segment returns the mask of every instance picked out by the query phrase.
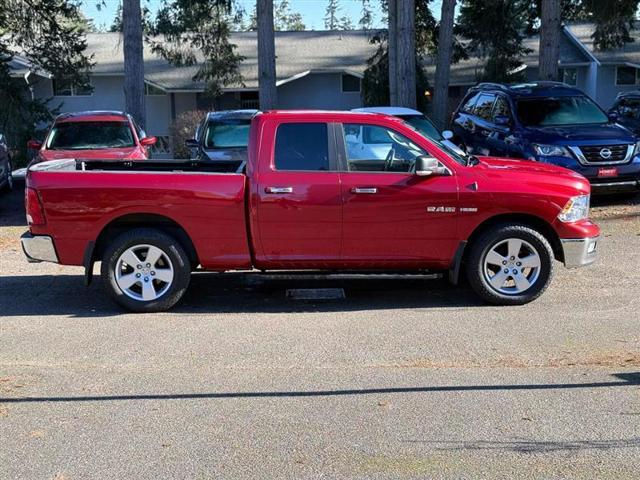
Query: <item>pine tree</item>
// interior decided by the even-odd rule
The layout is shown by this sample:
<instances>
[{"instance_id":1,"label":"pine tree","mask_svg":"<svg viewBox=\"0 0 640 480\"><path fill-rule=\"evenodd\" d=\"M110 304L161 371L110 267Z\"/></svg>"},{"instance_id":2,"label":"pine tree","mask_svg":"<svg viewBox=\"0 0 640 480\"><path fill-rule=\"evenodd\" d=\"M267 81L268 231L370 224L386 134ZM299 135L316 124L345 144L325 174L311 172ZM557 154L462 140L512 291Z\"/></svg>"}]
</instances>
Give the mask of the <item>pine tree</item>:
<instances>
[{"instance_id":1,"label":"pine tree","mask_svg":"<svg viewBox=\"0 0 640 480\"><path fill-rule=\"evenodd\" d=\"M486 59L482 79L499 82L517 81L523 76L516 69L521 66L521 58L530 51L522 45L527 24L527 13L530 2L526 0L463 0L461 5L458 19L457 32L465 38L470 39L466 49L468 53Z\"/></svg>"},{"instance_id":2,"label":"pine tree","mask_svg":"<svg viewBox=\"0 0 640 480\"><path fill-rule=\"evenodd\" d=\"M355 27L352 20L348 17L344 16L340 18L338 25L338 29L341 30L354 30Z\"/></svg>"},{"instance_id":3,"label":"pine tree","mask_svg":"<svg viewBox=\"0 0 640 480\"><path fill-rule=\"evenodd\" d=\"M361 17L358 23L359 27L364 30L371 30L373 26L373 14L371 9L370 0L362 0L362 4Z\"/></svg>"},{"instance_id":4,"label":"pine tree","mask_svg":"<svg viewBox=\"0 0 640 480\"><path fill-rule=\"evenodd\" d=\"M595 47L600 50L607 50L621 47L626 43L635 41L631 36L630 32L634 27L636 13L640 4L640 0L618 0L614 1L594 0L583 0L584 7L595 23L596 27L593 37Z\"/></svg>"},{"instance_id":5,"label":"pine tree","mask_svg":"<svg viewBox=\"0 0 640 480\"><path fill-rule=\"evenodd\" d=\"M289 0L281 0L275 5L274 20L275 24L274 26L276 31L301 31L307 29L303 21L300 13L291 11Z\"/></svg>"},{"instance_id":6,"label":"pine tree","mask_svg":"<svg viewBox=\"0 0 640 480\"><path fill-rule=\"evenodd\" d=\"M26 151L24 147L29 136L33 134L38 124L49 121L57 108L28 95L27 83L13 81L10 66L16 55L26 59L29 68L32 72L49 74L55 79L61 79L76 85L87 85L88 75L92 62L86 55L86 22L75 2L62 2L58 0L0 0L0 131L5 134L11 147L19 150L20 154L15 160L24 162Z\"/></svg>"},{"instance_id":7,"label":"pine tree","mask_svg":"<svg viewBox=\"0 0 640 480\"><path fill-rule=\"evenodd\" d=\"M337 0L329 0L326 9L325 13L324 22L325 29L330 30L335 30L339 28L339 19L338 15L340 10L339 1Z\"/></svg>"},{"instance_id":8,"label":"pine tree","mask_svg":"<svg viewBox=\"0 0 640 480\"><path fill-rule=\"evenodd\" d=\"M212 97L220 96L222 87L232 84L243 84L239 68L243 57L235 52L236 46L229 42L232 0L174 0L162 7L158 12L152 33L156 35L164 35L164 40L150 38L152 50L176 66L198 65L199 69L193 79L206 81L206 93ZM196 61L199 53L202 57L202 61Z\"/></svg>"}]
</instances>

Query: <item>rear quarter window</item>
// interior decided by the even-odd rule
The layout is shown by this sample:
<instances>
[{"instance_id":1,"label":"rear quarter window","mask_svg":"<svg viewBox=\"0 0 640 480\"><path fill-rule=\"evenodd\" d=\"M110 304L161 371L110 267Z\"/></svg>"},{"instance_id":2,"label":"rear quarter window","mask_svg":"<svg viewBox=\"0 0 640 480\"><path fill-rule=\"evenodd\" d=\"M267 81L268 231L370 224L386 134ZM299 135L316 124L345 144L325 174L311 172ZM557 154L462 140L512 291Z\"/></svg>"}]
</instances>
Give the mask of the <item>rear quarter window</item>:
<instances>
[{"instance_id":1,"label":"rear quarter window","mask_svg":"<svg viewBox=\"0 0 640 480\"><path fill-rule=\"evenodd\" d=\"M283 123L277 127L274 157L275 170L301 171L330 171L328 140L328 127L326 123Z\"/></svg>"}]
</instances>

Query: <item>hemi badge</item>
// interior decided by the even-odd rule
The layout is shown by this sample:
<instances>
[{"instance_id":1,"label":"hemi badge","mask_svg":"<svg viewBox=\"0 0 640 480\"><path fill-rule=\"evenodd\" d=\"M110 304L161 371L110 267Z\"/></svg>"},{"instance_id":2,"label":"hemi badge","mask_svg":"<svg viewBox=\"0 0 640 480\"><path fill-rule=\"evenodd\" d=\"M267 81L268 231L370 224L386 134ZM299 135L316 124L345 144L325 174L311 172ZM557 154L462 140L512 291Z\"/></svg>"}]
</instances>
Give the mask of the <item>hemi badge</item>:
<instances>
[{"instance_id":1,"label":"hemi badge","mask_svg":"<svg viewBox=\"0 0 640 480\"><path fill-rule=\"evenodd\" d=\"M477 212L478 210L478 208L472 207L461 207L459 211L462 212Z\"/></svg>"}]
</instances>

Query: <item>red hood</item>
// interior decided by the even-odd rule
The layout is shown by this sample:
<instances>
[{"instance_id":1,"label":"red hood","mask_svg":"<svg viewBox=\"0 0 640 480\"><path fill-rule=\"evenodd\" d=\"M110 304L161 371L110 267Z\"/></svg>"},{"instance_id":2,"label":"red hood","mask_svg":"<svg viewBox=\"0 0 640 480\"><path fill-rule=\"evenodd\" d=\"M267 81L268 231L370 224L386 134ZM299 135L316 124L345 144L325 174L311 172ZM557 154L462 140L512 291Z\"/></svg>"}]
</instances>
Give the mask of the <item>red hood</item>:
<instances>
[{"instance_id":1,"label":"red hood","mask_svg":"<svg viewBox=\"0 0 640 480\"><path fill-rule=\"evenodd\" d=\"M132 159L143 158L140 154L140 149L136 147L129 147L125 148L113 148L82 150L51 150L43 149L38 152L39 160L42 161L58 159Z\"/></svg>"},{"instance_id":2,"label":"red hood","mask_svg":"<svg viewBox=\"0 0 640 480\"><path fill-rule=\"evenodd\" d=\"M590 185L588 180L578 173L568 169L550 164L535 161L490 157L479 157L481 163L475 167L483 171L488 177L509 181L513 184L534 183L538 185L559 186L585 193L590 192Z\"/></svg>"}]
</instances>

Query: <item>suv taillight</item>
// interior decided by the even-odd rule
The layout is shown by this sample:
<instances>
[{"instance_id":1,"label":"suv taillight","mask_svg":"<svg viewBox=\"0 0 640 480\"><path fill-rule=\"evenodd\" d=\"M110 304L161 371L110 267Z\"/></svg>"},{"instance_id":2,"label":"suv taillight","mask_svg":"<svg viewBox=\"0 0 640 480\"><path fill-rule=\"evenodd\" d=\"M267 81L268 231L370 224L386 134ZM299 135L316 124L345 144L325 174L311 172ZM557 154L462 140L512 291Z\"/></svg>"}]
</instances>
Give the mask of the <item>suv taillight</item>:
<instances>
[{"instance_id":1,"label":"suv taillight","mask_svg":"<svg viewBox=\"0 0 640 480\"><path fill-rule=\"evenodd\" d=\"M36 225L45 225L46 222L43 209L37 191L32 188L25 188L25 195L26 217L29 226Z\"/></svg>"}]
</instances>

